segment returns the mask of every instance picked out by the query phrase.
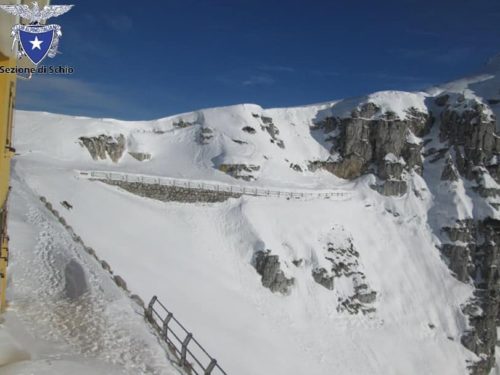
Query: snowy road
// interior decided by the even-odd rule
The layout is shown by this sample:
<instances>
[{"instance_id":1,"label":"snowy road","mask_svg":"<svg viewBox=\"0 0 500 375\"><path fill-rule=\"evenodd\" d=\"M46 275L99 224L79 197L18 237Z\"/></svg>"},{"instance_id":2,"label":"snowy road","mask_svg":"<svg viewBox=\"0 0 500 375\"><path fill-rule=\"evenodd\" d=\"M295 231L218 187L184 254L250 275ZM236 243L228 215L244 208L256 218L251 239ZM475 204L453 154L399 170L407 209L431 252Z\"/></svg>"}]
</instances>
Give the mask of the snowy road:
<instances>
[{"instance_id":1,"label":"snowy road","mask_svg":"<svg viewBox=\"0 0 500 375\"><path fill-rule=\"evenodd\" d=\"M37 374L54 372L80 374L179 374L167 359L164 350L144 322L141 309L132 302L114 283L97 261L84 252L82 246L74 242L69 234L51 215L25 184L14 178L10 205L11 261L9 269L9 300L10 306L0 327L0 340L7 348L0 346L0 352L11 353L0 357L0 375L24 374L35 369Z\"/></svg>"}]
</instances>

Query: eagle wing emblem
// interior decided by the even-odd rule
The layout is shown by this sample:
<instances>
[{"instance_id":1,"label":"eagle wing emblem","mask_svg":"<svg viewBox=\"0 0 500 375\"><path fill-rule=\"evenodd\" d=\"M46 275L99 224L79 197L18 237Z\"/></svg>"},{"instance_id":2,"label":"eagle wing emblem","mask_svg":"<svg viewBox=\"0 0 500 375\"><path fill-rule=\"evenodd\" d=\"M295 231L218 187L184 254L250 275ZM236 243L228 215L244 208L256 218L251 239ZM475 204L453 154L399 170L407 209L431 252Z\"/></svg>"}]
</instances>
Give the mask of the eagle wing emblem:
<instances>
[{"instance_id":1,"label":"eagle wing emblem","mask_svg":"<svg viewBox=\"0 0 500 375\"><path fill-rule=\"evenodd\" d=\"M9 13L26 19L31 19L32 13L33 12L29 9L28 5L0 5L0 8Z\"/></svg>"},{"instance_id":2,"label":"eagle wing emblem","mask_svg":"<svg viewBox=\"0 0 500 375\"><path fill-rule=\"evenodd\" d=\"M56 17L61 15L69 11L73 6L74 5L53 5L49 6L45 6L40 12L40 19L45 20L52 17Z\"/></svg>"},{"instance_id":3,"label":"eagle wing emblem","mask_svg":"<svg viewBox=\"0 0 500 375\"><path fill-rule=\"evenodd\" d=\"M34 2L31 9L26 5L0 5L0 8L9 13L20 17L28 20L32 22L37 22L39 23L48 19L48 18L55 17L59 16L69 11L74 5L46 5L43 9L39 9L38 3Z\"/></svg>"}]
</instances>

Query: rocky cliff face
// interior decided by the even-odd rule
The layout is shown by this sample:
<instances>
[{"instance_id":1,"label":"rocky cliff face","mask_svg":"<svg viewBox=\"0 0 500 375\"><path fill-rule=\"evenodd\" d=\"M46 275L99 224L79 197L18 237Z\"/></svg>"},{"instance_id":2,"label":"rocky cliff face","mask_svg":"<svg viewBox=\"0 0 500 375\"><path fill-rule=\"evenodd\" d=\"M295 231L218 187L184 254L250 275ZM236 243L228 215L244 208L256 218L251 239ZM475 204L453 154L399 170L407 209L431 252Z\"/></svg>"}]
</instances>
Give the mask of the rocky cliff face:
<instances>
[{"instance_id":1,"label":"rocky cliff face","mask_svg":"<svg viewBox=\"0 0 500 375\"><path fill-rule=\"evenodd\" d=\"M330 148L331 157L325 161L312 161L309 166L310 170L324 169L342 178L351 180L366 174L375 174L378 183L372 185L373 189L386 196L401 196L408 193L408 183L413 173L422 176L429 186L438 183L431 180L424 170L424 164L437 169L442 182L451 186L462 185L468 194L479 194L484 211L466 219L457 217L454 225L441 225L441 233L436 233L442 240L441 252L453 275L460 281L474 285L474 297L461 308L467 316L470 326L460 339L463 345L478 355L481 360L467 364L472 375L488 375L495 362L495 347L497 343L497 326L500 321L500 293L499 272L500 221L494 218L500 205L500 137L496 130L496 118L489 103L481 100L465 89L464 93L444 92L437 96L426 98L427 112L410 107L402 118L389 110L384 111L374 103L367 102L352 110L349 116L328 116L316 122L312 130L315 137L323 140ZM316 281L328 288L333 287L327 270L319 269L313 275ZM354 305L346 302L345 309L351 309L362 300L356 297ZM375 298L376 292L368 292L366 296Z\"/></svg>"},{"instance_id":2,"label":"rocky cliff face","mask_svg":"<svg viewBox=\"0 0 500 375\"><path fill-rule=\"evenodd\" d=\"M474 297L461 309L468 317L471 328L461 337L462 344L480 357L480 361L468 365L472 375L488 375L495 362L495 348L497 341L497 330L500 300L499 296L500 288L498 269L500 265L499 249L500 243L500 221L488 215L484 218L480 217L463 220L457 220L454 226L446 226L441 229L448 238L449 242L443 244L441 250L449 266L456 278L463 282L471 282L475 287ZM497 159L500 152L500 143L496 128L496 119L488 105L460 94L451 95L446 94L436 98L435 103L440 111L439 137L443 147L434 156L435 160L446 157L441 179L452 183L461 179L483 198L485 203L495 211L499 207L494 203L499 194L497 186L499 179L498 172L499 168Z\"/></svg>"},{"instance_id":3,"label":"rocky cliff face","mask_svg":"<svg viewBox=\"0 0 500 375\"><path fill-rule=\"evenodd\" d=\"M429 129L432 123L432 118L429 114L421 112L414 108L408 109L406 118L400 119L392 112L388 111L381 113L381 109L376 104L368 102L351 112L350 117L328 117L316 123L313 131L322 131L326 136L325 141L331 144L330 152L332 156L330 161L311 162L310 169L315 170L319 168L325 169L342 178L351 179L358 177L365 173L375 173L381 180L380 184L374 185L374 189L387 196L402 195L407 191L406 181L408 172L422 173L422 161L421 154L422 144L417 137L423 136Z\"/></svg>"},{"instance_id":4,"label":"rocky cliff face","mask_svg":"<svg viewBox=\"0 0 500 375\"><path fill-rule=\"evenodd\" d=\"M120 134L114 137L102 134L101 135L92 137L80 137L79 139L81 146L87 148L93 160L104 160L108 158L108 157L115 163L119 161L123 155L125 148L126 144L126 140L124 135Z\"/></svg>"},{"instance_id":5,"label":"rocky cliff face","mask_svg":"<svg viewBox=\"0 0 500 375\"><path fill-rule=\"evenodd\" d=\"M444 227L443 230L452 242L442 247L442 251L446 258L450 268L458 279L464 282L472 281L475 287L474 297L461 309L468 316L471 329L465 332L461 339L463 345L477 354L482 359L478 362L470 364L471 374L489 374L495 360L495 346L497 342L496 328L499 315L499 290L500 286L498 269L500 265L500 221L493 219L487 219L479 221L474 220L458 221L454 227Z\"/></svg>"}]
</instances>

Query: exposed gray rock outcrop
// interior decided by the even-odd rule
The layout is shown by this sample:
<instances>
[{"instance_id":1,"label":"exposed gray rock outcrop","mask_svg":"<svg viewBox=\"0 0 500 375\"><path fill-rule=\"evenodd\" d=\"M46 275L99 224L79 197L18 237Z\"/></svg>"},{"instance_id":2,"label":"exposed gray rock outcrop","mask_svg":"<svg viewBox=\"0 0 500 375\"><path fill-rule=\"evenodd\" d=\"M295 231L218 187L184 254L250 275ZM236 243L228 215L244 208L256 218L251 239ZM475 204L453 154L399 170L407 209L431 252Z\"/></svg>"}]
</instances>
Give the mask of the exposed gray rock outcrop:
<instances>
[{"instance_id":1,"label":"exposed gray rock outcrop","mask_svg":"<svg viewBox=\"0 0 500 375\"><path fill-rule=\"evenodd\" d=\"M242 130L250 134L255 134L256 132L256 130L252 127L250 126L246 126L242 128Z\"/></svg>"},{"instance_id":2,"label":"exposed gray rock outcrop","mask_svg":"<svg viewBox=\"0 0 500 375\"><path fill-rule=\"evenodd\" d=\"M482 197L487 198L495 198L500 196L500 184L498 184L494 178L490 173L485 167L476 167L472 169L472 173L475 181L477 185L473 189L479 193Z\"/></svg>"},{"instance_id":3,"label":"exposed gray rock outcrop","mask_svg":"<svg viewBox=\"0 0 500 375\"><path fill-rule=\"evenodd\" d=\"M371 187L378 192L383 195L388 196L401 196L406 194L408 188L406 181L402 180L386 180L388 181L383 181L383 183L379 185L372 185Z\"/></svg>"},{"instance_id":4,"label":"exposed gray rock outcrop","mask_svg":"<svg viewBox=\"0 0 500 375\"><path fill-rule=\"evenodd\" d=\"M378 170L378 176L383 179L400 179L402 175L403 171L405 167L405 164L403 160L398 160L394 157L395 158L391 158L385 157L380 163ZM391 153L387 155L392 155Z\"/></svg>"},{"instance_id":5,"label":"exposed gray rock outcrop","mask_svg":"<svg viewBox=\"0 0 500 375\"><path fill-rule=\"evenodd\" d=\"M253 173L260 170L260 166L255 165L237 164L219 164L219 170L235 178L240 179L247 180L245 181L255 180Z\"/></svg>"},{"instance_id":6,"label":"exposed gray rock outcrop","mask_svg":"<svg viewBox=\"0 0 500 375\"><path fill-rule=\"evenodd\" d=\"M278 137L279 133L279 129L277 128L273 122L272 118L263 116L261 118L263 124L261 126L262 130L265 130L270 135L271 139L270 141L275 144L279 147L281 148L285 148L285 145L283 140L282 140Z\"/></svg>"},{"instance_id":7,"label":"exposed gray rock outcrop","mask_svg":"<svg viewBox=\"0 0 500 375\"><path fill-rule=\"evenodd\" d=\"M480 361L468 364L472 375L488 375L495 362L496 329L499 315L499 289L498 276L500 241L500 228L499 221L488 218L484 220L458 220L454 226L442 228L450 242L445 242L440 249L451 271L457 279L463 282L473 283L475 287L474 296L462 309L469 319L472 328L462 336L461 343L480 357ZM447 155L441 179L445 181L457 181L461 177L477 183L471 188L487 199L500 195L498 183L500 178L499 171L500 138L496 132L496 120L490 108L485 104L461 94L447 94L436 98L435 103L443 108L440 117L440 141L446 144L447 148L439 150L430 161L436 161ZM489 200L485 200L493 207L498 208Z\"/></svg>"},{"instance_id":8,"label":"exposed gray rock outcrop","mask_svg":"<svg viewBox=\"0 0 500 375\"><path fill-rule=\"evenodd\" d=\"M447 142L450 147L455 151L457 168L463 176L469 179L474 179L473 171L475 167L481 166L485 166L498 183L500 181L500 177L497 173L499 169L498 157L500 154L500 138L496 133L496 123L495 118L491 116L488 109L485 104L458 96L455 101L450 102L445 108L441 114L440 137L443 142Z\"/></svg>"},{"instance_id":9,"label":"exposed gray rock outcrop","mask_svg":"<svg viewBox=\"0 0 500 375\"><path fill-rule=\"evenodd\" d=\"M208 127L202 127L199 131L197 135L197 142L202 145L204 145L209 144L212 139L213 139L214 135L213 129L212 129Z\"/></svg>"},{"instance_id":10,"label":"exposed gray rock outcrop","mask_svg":"<svg viewBox=\"0 0 500 375\"><path fill-rule=\"evenodd\" d=\"M461 282L472 282L476 288L472 299L461 309L468 316L470 324L473 328L465 333L461 338L462 344L482 358L480 361L469 365L471 373L475 375L487 375L494 364L495 358L494 353L497 340L496 326L499 315L500 295L500 287L498 270L500 266L500 221L492 219L488 219L480 221L470 220L457 221L455 226L442 228L453 244L445 244L442 249L443 253L447 260L450 268Z\"/></svg>"},{"instance_id":11,"label":"exposed gray rock outcrop","mask_svg":"<svg viewBox=\"0 0 500 375\"><path fill-rule=\"evenodd\" d=\"M449 95L445 94L437 97L434 101L436 105L440 107L444 107L447 104L450 97Z\"/></svg>"},{"instance_id":12,"label":"exposed gray rock outcrop","mask_svg":"<svg viewBox=\"0 0 500 375\"><path fill-rule=\"evenodd\" d=\"M184 119L180 119L172 124L176 128L184 128L189 127L195 125L195 122L190 122L182 120Z\"/></svg>"},{"instance_id":13,"label":"exposed gray rock outcrop","mask_svg":"<svg viewBox=\"0 0 500 375\"><path fill-rule=\"evenodd\" d=\"M273 292L278 292L283 294L287 294L290 292L290 288L294 283L294 279L286 277L280 266L279 255L270 255L270 250L265 251L258 251L255 255L255 267L258 274L262 276L261 281L263 286L269 289Z\"/></svg>"},{"instance_id":14,"label":"exposed gray rock outcrop","mask_svg":"<svg viewBox=\"0 0 500 375\"><path fill-rule=\"evenodd\" d=\"M319 268L321 269L315 269L312 271L312 275L315 281L319 284L330 290L334 290L334 277L330 275L329 274L327 270L323 268Z\"/></svg>"},{"instance_id":15,"label":"exposed gray rock outcrop","mask_svg":"<svg viewBox=\"0 0 500 375\"><path fill-rule=\"evenodd\" d=\"M446 181L457 181L459 178L459 173L451 157L448 157L446 160L445 166L441 175L441 180Z\"/></svg>"},{"instance_id":16,"label":"exposed gray rock outcrop","mask_svg":"<svg viewBox=\"0 0 500 375\"><path fill-rule=\"evenodd\" d=\"M143 161L150 160L152 156L148 153L138 152L128 152L128 154L135 158L135 159L139 161Z\"/></svg>"},{"instance_id":17,"label":"exposed gray rock outcrop","mask_svg":"<svg viewBox=\"0 0 500 375\"><path fill-rule=\"evenodd\" d=\"M91 156L95 160L105 160L108 156L114 163L118 162L123 155L125 148L126 144L124 135L120 134L114 137L102 134L94 137L80 137L79 140L81 146L87 148Z\"/></svg>"},{"instance_id":18,"label":"exposed gray rock outcrop","mask_svg":"<svg viewBox=\"0 0 500 375\"><path fill-rule=\"evenodd\" d=\"M351 285L354 292L343 297L339 297L337 308L338 312L346 312L352 314L362 313L367 314L375 311L373 304L376 300L377 293L370 288L363 272L363 268L359 261L359 253L355 248L351 238L347 237L342 240L339 236L339 242L334 243L330 242L326 245L325 258L330 264L328 268L317 266L312 269L312 276L315 282L330 290L335 290L336 279L341 281L340 285ZM334 227L332 230L337 231L343 231L343 229Z\"/></svg>"},{"instance_id":19,"label":"exposed gray rock outcrop","mask_svg":"<svg viewBox=\"0 0 500 375\"><path fill-rule=\"evenodd\" d=\"M328 117L315 125L314 131L322 130L327 135L325 141L332 143L330 153L337 156L331 161L315 161L310 163L310 170L323 168L340 177L348 179L356 178L367 172L376 172L381 179L390 179L394 181L376 189L386 195L400 195L406 192L406 182L400 178L403 170L422 172L421 144L415 141L417 137L423 136L428 130L432 122L432 118L428 114L420 112L413 108L408 110L405 119L400 119L391 112L386 112L383 116L373 117L381 111L374 103L366 103L351 113L351 117L342 118L336 117ZM388 154L395 159L388 162L387 158ZM338 134L332 138L327 134Z\"/></svg>"}]
</instances>

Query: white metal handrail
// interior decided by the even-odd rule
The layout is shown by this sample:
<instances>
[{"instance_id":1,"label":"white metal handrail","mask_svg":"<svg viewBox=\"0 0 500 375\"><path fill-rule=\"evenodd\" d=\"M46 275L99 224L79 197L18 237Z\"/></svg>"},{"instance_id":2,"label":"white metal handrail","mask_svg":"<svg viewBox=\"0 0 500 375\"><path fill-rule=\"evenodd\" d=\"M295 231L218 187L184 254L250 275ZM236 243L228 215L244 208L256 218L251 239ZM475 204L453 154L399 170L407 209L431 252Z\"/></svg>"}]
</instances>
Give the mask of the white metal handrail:
<instances>
[{"instance_id":1,"label":"white metal handrail","mask_svg":"<svg viewBox=\"0 0 500 375\"><path fill-rule=\"evenodd\" d=\"M350 192L338 189L326 191L324 190L319 191L315 190L297 190L273 189L234 185L201 181L154 176L119 172L105 171L78 171L78 176L81 177L91 179L117 181L134 183L153 184L191 189L224 192L243 195L301 199L328 199L345 200L351 197Z\"/></svg>"}]
</instances>

